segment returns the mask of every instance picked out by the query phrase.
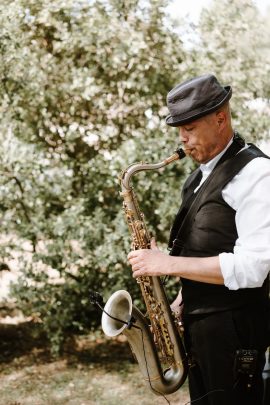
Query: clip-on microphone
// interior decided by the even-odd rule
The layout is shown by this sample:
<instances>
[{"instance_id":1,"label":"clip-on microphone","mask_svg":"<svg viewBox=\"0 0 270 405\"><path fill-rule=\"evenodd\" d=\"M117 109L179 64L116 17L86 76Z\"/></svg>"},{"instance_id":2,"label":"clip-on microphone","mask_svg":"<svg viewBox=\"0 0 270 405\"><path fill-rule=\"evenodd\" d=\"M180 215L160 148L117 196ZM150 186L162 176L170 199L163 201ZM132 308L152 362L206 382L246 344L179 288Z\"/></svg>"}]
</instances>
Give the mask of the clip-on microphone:
<instances>
[{"instance_id":1,"label":"clip-on microphone","mask_svg":"<svg viewBox=\"0 0 270 405\"><path fill-rule=\"evenodd\" d=\"M136 320L132 315L128 321L125 321L114 317L105 311L104 307L104 303L103 298L100 293L90 290L90 302L91 304L96 306L103 312L112 319L120 322L127 325L127 329L131 329L133 327L139 329L141 329L137 326L133 324L137 321Z\"/></svg>"}]
</instances>

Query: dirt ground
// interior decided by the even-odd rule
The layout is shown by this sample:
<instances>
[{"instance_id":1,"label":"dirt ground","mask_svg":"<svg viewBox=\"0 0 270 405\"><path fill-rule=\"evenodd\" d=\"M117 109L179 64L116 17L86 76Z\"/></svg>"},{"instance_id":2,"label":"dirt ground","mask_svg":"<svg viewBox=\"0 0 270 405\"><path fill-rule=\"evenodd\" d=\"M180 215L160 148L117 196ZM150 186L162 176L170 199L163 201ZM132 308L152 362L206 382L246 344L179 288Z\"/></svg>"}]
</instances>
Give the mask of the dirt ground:
<instances>
[{"instance_id":1,"label":"dirt ground","mask_svg":"<svg viewBox=\"0 0 270 405\"><path fill-rule=\"evenodd\" d=\"M127 342L102 339L93 340L93 336L72 337L66 346L63 355L56 359L51 356L45 340L33 338L34 325L28 322L15 325L0 323L0 405L132 405L136 404L145 405L167 405L166 400L153 394L145 384L131 354ZM188 404L189 398L187 387L185 383L179 391L166 397L171 405L183 405Z\"/></svg>"}]
</instances>

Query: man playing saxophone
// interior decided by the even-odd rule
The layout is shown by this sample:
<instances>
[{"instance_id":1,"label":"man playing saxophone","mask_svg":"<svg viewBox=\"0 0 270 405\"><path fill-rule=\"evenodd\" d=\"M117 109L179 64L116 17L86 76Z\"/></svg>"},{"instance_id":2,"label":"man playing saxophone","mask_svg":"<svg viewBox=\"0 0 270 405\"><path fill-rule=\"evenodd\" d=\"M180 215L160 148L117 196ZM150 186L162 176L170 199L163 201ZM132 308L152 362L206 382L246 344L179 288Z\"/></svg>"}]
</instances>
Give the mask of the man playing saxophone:
<instances>
[{"instance_id":1,"label":"man playing saxophone","mask_svg":"<svg viewBox=\"0 0 270 405\"><path fill-rule=\"evenodd\" d=\"M270 160L262 151L252 144L247 144L234 130L232 126L229 101L232 94L231 86L223 87L212 73L183 82L168 92L167 103L170 114L166 119L167 124L178 129L185 153L200 165L186 180L182 194L182 203L172 226L169 243L170 255L159 250L154 239L151 244L151 249L141 249L130 252L128 258L135 278L143 276L176 276L181 278L182 292L171 306L176 312L182 309L185 329L185 341L191 360L188 376L191 400L198 405L261 405L263 400L263 389L262 372L265 361L265 351L269 343L267 334L269 289L268 276L270 266Z\"/></svg>"}]
</instances>

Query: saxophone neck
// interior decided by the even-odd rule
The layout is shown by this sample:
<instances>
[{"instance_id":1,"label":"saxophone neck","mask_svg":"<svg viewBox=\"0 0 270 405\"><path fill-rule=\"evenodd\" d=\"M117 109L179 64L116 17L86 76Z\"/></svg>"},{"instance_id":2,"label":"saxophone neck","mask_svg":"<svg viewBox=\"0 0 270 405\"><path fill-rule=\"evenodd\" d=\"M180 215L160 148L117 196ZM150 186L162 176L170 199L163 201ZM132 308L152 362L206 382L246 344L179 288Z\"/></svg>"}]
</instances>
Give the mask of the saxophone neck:
<instances>
[{"instance_id":1,"label":"saxophone neck","mask_svg":"<svg viewBox=\"0 0 270 405\"><path fill-rule=\"evenodd\" d=\"M160 162L151 164L142 162L133 164L129 166L126 170L123 171L120 178L120 182L122 189L122 191L129 191L131 190L130 181L133 175L137 173L137 172L151 170L157 170L168 165L173 162L177 160L182 159L186 156L184 151L182 148L178 148L172 155Z\"/></svg>"}]
</instances>

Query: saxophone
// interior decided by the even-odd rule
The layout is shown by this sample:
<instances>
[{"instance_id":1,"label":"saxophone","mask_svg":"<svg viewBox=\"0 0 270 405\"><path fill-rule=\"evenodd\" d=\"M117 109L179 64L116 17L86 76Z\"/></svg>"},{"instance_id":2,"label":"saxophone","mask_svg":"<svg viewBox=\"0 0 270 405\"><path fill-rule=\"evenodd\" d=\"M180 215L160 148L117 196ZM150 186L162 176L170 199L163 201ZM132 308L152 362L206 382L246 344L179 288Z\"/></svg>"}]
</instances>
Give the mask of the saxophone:
<instances>
[{"instance_id":1,"label":"saxophone","mask_svg":"<svg viewBox=\"0 0 270 405\"><path fill-rule=\"evenodd\" d=\"M187 359L181 337L181 330L173 316L161 281L159 277L142 276L137 278L145 304L148 316L144 316L132 303L131 295L125 290L116 291L106 303L102 317L102 329L107 336L116 336L122 333L126 336L132 351L139 365L142 374L154 393L158 395L170 394L179 389L186 379L188 368ZM124 211L132 239L132 249L150 249L150 236L145 225L144 216L139 207L134 191L130 184L130 180L135 173L147 170L155 170L163 167L178 159L185 158L185 152L179 148L173 155L158 163L154 164L140 163L129 166L122 174L120 180Z\"/></svg>"}]
</instances>

